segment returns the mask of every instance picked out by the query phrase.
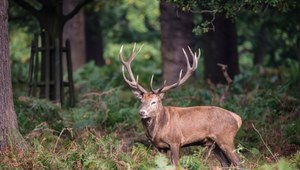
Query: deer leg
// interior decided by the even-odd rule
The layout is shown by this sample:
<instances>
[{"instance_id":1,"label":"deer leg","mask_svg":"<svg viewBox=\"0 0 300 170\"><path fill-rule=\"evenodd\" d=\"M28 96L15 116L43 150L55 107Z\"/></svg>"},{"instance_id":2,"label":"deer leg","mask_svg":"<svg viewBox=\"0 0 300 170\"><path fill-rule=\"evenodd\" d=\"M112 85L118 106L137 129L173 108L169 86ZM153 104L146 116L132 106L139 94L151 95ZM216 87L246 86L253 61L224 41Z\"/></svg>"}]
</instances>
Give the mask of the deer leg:
<instances>
[{"instance_id":1,"label":"deer leg","mask_svg":"<svg viewBox=\"0 0 300 170\"><path fill-rule=\"evenodd\" d=\"M171 154L171 158L172 164L178 166L179 158L179 152L180 146L176 144L172 144L174 145L170 145Z\"/></svg>"},{"instance_id":2,"label":"deer leg","mask_svg":"<svg viewBox=\"0 0 300 170\"><path fill-rule=\"evenodd\" d=\"M162 153L167 157L171 157L171 153L170 149L159 149L159 152Z\"/></svg>"},{"instance_id":3,"label":"deer leg","mask_svg":"<svg viewBox=\"0 0 300 170\"><path fill-rule=\"evenodd\" d=\"M213 150L214 154L218 160L221 164L221 165L223 168L224 169L228 169L230 167L231 163L223 152L219 147L217 144Z\"/></svg>"},{"instance_id":4,"label":"deer leg","mask_svg":"<svg viewBox=\"0 0 300 170\"><path fill-rule=\"evenodd\" d=\"M239 169L240 164L240 160L236 153L234 153L234 149L233 144L226 144L228 143L224 144L218 143L218 144L220 148L226 156L231 163Z\"/></svg>"}]
</instances>

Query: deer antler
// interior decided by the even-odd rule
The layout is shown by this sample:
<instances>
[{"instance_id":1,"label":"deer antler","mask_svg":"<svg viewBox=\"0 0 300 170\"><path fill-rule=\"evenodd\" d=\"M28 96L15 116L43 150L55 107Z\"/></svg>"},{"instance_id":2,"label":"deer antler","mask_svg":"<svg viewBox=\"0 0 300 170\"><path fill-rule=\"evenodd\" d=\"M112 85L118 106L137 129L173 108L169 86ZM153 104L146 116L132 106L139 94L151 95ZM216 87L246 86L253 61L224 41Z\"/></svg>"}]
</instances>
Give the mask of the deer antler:
<instances>
[{"instance_id":1,"label":"deer antler","mask_svg":"<svg viewBox=\"0 0 300 170\"><path fill-rule=\"evenodd\" d=\"M147 92L142 86L138 84L138 75L136 79L135 79L134 75L131 69L131 63L134 59L137 54L139 53L142 48L142 45L137 52L135 52L136 44L137 43L135 43L130 55L129 59L126 61L125 62L122 55L123 45L121 48L119 54L119 58L122 63L122 69L123 77L126 83L132 88L144 93L148 93ZM130 79L131 80L128 80L125 74L125 67L129 75Z\"/></svg>"},{"instance_id":2,"label":"deer antler","mask_svg":"<svg viewBox=\"0 0 300 170\"><path fill-rule=\"evenodd\" d=\"M188 48L189 50L189 51L193 58L193 65L191 66L189 61L188 56L184 49L182 49L185 57L186 58L187 66L187 70L184 76L182 78L182 68L179 74L179 77L177 82L171 85L166 86L166 82L165 80L161 88L155 90L154 88L153 90L152 84L153 80L153 76L152 76L150 85L151 87L152 92L157 94L160 93L164 93L171 89L175 88L179 86L188 80L188 79L196 69L198 65L198 60L200 57L201 52L199 48L199 53L197 56L197 52L193 53L189 46Z\"/></svg>"}]
</instances>

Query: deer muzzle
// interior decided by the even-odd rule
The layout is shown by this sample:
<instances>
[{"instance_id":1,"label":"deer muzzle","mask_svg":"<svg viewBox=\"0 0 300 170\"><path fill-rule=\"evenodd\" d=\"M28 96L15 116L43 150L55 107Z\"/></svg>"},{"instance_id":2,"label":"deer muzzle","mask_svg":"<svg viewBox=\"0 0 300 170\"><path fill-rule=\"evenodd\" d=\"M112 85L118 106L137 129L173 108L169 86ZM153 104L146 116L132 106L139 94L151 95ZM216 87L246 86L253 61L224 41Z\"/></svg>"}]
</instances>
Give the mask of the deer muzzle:
<instances>
[{"instance_id":1,"label":"deer muzzle","mask_svg":"<svg viewBox=\"0 0 300 170\"><path fill-rule=\"evenodd\" d=\"M140 117L143 119L149 118L150 117L147 111L145 110L140 110L139 113Z\"/></svg>"}]
</instances>

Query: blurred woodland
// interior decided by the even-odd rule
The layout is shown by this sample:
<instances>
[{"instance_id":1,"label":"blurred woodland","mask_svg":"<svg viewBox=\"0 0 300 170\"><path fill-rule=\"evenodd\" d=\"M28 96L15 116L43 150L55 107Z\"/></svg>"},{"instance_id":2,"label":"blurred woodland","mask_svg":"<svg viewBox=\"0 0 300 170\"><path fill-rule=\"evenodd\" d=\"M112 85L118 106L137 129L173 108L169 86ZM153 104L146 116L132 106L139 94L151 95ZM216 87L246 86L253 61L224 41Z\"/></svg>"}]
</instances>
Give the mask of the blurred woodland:
<instances>
[{"instance_id":1,"label":"blurred woodland","mask_svg":"<svg viewBox=\"0 0 300 170\"><path fill-rule=\"evenodd\" d=\"M184 107L199 105L215 105L233 111L243 118L243 124L235 140L237 152L242 160L242 166L247 169L300 169L300 2L291 0L245 0L241 1L159 0L109 0L1 0L0 7L0 169L172 169L170 161L164 154L160 154L147 140L138 113L139 101L135 99L129 86L124 82L118 57L121 46L124 46L124 56L128 57L135 43L142 49L132 64L133 73L139 76L139 83L150 88L150 77L154 74L154 83L157 88L165 79L168 85L177 81L180 70L186 71L186 64L182 49L190 47L195 51L202 50L198 68L188 82L167 94L164 104ZM216 169L219 165L204 147L182 148L180 164L183 169ZM226 65L228 75L232 82L225 76L220 64Z\"/></svg>"}]
</instances>

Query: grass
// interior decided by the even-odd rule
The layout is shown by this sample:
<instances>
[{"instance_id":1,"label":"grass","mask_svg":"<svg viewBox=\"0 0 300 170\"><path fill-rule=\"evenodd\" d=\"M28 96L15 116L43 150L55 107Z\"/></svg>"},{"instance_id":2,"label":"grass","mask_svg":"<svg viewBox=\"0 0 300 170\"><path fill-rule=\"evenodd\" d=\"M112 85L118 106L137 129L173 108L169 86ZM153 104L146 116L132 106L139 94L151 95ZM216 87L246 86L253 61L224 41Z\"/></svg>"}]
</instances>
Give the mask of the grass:
<instances>
[{"instance_id":1,"label":"grass","mask_svg":"<svg viewBox=\"0 0 300 170\"><path fill-rule=\"evenodd\" d=\"M47 100L43 100L21 96L15 97L15 107L21 132L31 147L30 151L24 153L14 150L0 153L0 169L129 169L174 169L165 155L161 154L148 142L137 114L139 103L132 95L129 88L125 87L120 73L117 66L98 68L90 64L75 74L78 105L74 108L58 107ZM217 102L223 91L223 87L217 88L213 96L199 76L196 81L190 81L180 88L169 93L164 101L165 105L189 106L194 105L218 105L235 112L243 118L243 124L236 138L236 151L242 159L242 166L247 169L276 169L283 170L300 168L300 140L297 134L300 130L299 115L299 101L295 96L293 84L283 81L286 74L282 75L282 79L272 82L272 75L259 76L256 69L246 71L236 78L229 95L222 104ZM182 169L211 169L220 166L212 154L208 157L206 149L199 147L182 148L180 162ZM146 71L152 69L145 66Z\"/></svg>"}]
</instances>

